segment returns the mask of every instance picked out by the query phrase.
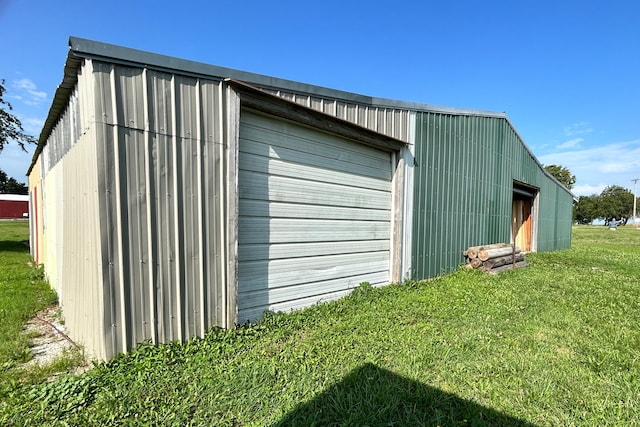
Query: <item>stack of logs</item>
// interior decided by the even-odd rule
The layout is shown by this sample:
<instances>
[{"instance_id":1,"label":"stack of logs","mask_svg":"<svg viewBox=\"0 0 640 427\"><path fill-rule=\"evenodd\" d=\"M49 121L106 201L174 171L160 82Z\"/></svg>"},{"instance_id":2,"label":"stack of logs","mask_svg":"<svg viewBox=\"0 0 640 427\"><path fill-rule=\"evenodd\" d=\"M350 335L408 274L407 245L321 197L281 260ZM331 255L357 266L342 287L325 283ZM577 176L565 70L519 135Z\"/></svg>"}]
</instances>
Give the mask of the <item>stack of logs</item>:
<instances>
[{"instance_id":1,"label":"stack of logs","mask_svg":"<svg viewBox=\"0 0 640 427\"><path fill-rule=\"evenodd\" d=\"M517 247L503 243L470 247L463 253L466 258L466 262L469 267L483 270L490 273L497 273L507 270L527 266L528 264L525 260L525 254Z\"/></svg>"}]
</instances>

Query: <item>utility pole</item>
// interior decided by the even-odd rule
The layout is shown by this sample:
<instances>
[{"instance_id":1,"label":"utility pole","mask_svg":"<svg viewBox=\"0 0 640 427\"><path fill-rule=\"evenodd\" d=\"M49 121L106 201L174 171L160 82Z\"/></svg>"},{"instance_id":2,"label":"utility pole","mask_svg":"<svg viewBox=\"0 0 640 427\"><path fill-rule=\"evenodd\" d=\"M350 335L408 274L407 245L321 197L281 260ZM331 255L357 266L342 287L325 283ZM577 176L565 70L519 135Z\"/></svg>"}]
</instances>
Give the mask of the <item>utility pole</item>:
<instances>
[{"instance_id":1,"label":"utility pole","mask_svg":"<svg viewBox=\"0 0 640 427\"><path fill-rule=\"evenodd\" d=\"M633 213L633 219L636 229L638 229L638 222L636 221L636 217L637 197L637 183L639 179L637 178L632 180L634 183L634 194Z\"/></svg>"}]
</instances>

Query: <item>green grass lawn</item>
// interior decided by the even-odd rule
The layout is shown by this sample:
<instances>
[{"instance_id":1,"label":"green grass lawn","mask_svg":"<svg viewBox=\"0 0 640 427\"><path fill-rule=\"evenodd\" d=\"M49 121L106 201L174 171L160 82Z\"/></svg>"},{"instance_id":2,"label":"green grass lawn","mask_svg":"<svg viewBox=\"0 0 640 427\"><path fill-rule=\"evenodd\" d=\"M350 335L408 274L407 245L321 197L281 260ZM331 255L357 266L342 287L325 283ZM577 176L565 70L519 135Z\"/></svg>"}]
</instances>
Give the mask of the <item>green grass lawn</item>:
<instances>
[{"instance_id":1,"label":"green grass lawn","mask_svg":"<svg viewBox=\"0 0 640 427\"><path fill-rule=\"evenodd\" d=\"M346 299L290 314L269 316L260 324L231 331L213 330L203 339L157 346L144 345L88 372L42 384L6 383L0 401L0 425L201 425L234 426L323 425L384 426L413 425L472 426L495 425L543 426L640 425L640 231L623 227L614 232L602 227L575 227L572 250L527 255L530 267L493 276L464 268L436 279L376 289L363 286ZM17 251L21 256L15 259L0 254L3 270L7 261L20 264L15 276L34 275L27 265L26 252ZM0 280L3 287L13 280Z\"/></svg>"},{"instance_id":2,"label":"green grass lawn","mask_svg":"<svg viewBox=\"0 0 640 427\"><path fill-rule=\"evenodd\" d=\"M28 340L21 332L26 321L38 311L56 302L56 295L43 279L41 270L33 268L27 243L29 230L28 222L23 220L9 221L0 221L0 372L6 371L17 362L23 362L29 359Z\"/></svg>"}]
</instances>

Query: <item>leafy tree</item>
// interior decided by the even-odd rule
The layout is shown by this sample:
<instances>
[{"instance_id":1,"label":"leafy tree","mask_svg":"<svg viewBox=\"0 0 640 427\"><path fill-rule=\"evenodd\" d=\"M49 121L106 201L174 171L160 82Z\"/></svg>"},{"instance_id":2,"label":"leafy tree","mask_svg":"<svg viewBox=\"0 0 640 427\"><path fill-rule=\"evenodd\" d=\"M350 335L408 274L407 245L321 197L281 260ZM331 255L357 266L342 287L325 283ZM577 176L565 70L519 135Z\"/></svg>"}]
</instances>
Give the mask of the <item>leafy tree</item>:
<instances>
[{"instance_id":1,"label":"leafy tree","mask_svg":"<svg viewBox=\"0 0 640 427\"><path fill-rule=\"evenodd\" d=\"M605 188L600 195L600 217L602 217L607 225L613 220L619 221L620 223L625 224L632 215L634 194L631 191L620 186L613 185Z\"/></svg>"},{"instance_id":2,"label":"leafy tree","mask_svg":"<svg viewBox=\"0 0 640 427\"><path fill-rule=\"evenodd\" d=\"M548 165L543 168L554 177L569 190L572 189L576 181L576 177L571 172L569 169L563 166L552 164L554 165Z\"/></svg>"},{"instance_id":3,"label":"leafy tree","mask_svg":"<svg viewBox=\"0 0 640 427\"><path fill-rule=\"evenodd\" d=\"M23 183L18 182L17 180L12 177L8 177L4 171L0 169L0 194L21 194L25 195L28 194L28 187Z\"/></svg>"},{"instance_id":4,"label":"leafy tree","mask_svg":"<svg viewBox=\"0 0 640 427\"><path fill-rule=\"evenodd\" d=\"M573 215L575 221L581 224L589 224L601 216L600 211L601 200L600 195L594 194L590 196L580 196L574 208Z\"/></svg>"},{"instance_id":5,"label":"leafy tree","mask_svg":"<svg viewBox=\"0 0 640 427\"><path fill-rule=\"evenodd\" d=\"M4 94L6 90L4 86L5 82L3 78L0 82L0 152L2 151L5 145L12 141L16 143L26 152L25 144L32 144L36 142L35 138L25 133L20 120L14 115L9 112L12 108L11 104L4 100Z\"/></svg>"}]
</instances>

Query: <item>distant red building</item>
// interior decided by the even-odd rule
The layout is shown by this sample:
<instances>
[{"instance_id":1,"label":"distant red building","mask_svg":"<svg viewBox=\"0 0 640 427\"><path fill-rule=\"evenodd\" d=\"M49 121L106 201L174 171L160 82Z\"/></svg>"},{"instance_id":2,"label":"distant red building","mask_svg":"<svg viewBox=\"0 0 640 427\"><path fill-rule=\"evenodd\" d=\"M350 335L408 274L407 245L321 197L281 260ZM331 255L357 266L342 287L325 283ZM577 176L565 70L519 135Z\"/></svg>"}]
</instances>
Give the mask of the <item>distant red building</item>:
<instances>
[{"instance_id":1,"label":"distant red building","mask_svg":"<svg viewBox=\"0 0 640 427\"><path fill-rule=\"evenodd\" d=\"M0 219L23 218L28 218L29 214L29 195L4 194L0 194Z\"/></svg>"}]
</instances>

